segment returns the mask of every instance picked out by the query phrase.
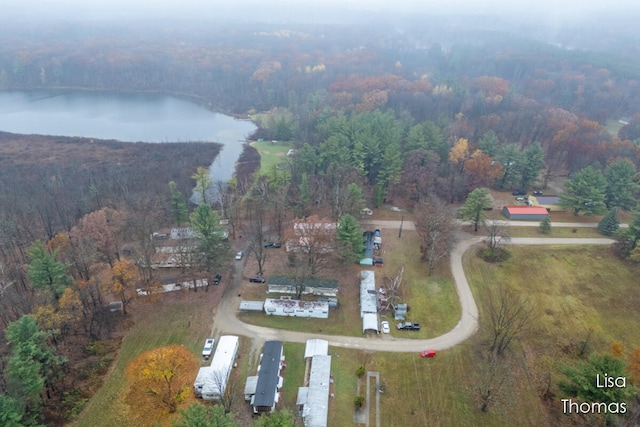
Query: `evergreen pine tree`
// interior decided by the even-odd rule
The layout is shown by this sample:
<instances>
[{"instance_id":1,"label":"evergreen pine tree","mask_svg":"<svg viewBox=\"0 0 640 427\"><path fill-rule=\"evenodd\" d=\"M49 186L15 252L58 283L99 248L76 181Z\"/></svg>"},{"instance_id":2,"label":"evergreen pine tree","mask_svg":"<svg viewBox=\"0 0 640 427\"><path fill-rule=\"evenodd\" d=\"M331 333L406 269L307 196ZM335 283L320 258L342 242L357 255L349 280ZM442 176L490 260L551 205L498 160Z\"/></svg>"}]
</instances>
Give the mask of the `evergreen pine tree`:
<instances>
[{"instance_id":1,"label":"evergreen pine tree","mask_svg":"<svg viewBox=\"0 0 640 427\"><path fill-rule=\"evenodd\" d=\"M619 226L619 221L617 216L618 210L615 206L606 214L598 224L598 231L606 236L610 236L614 235L618 232Z\"/></svg>"},{"instance_id":2,"label":"evergreen pine tree","mask_svg":"<svg viewBox=\"0 0 640 427\"><path fill-rule=\"evenodd\" d=\"M550 234L551 232L551 222L549 217L547 216L542 220L540 224L539 229L542 234Z\"/></svg>"}]
</instances>

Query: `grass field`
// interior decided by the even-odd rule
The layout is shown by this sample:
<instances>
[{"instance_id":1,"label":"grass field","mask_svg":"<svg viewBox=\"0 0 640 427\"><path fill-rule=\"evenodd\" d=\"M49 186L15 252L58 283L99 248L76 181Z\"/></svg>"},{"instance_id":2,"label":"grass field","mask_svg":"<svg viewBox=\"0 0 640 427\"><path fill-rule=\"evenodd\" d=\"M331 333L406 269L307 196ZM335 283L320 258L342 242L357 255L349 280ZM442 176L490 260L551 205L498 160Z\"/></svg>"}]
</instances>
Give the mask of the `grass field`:
<instances>
[{"instance_id":1,"label":"grass field","mask_svg":"<svg viewBox=\"0 0 640 427\"><path fill-rule=\"evenodd\" d=\"M509 379L488 412L483 414L478 408L479 378L486 349L484 329L468 341L452 349L438 352L437 358L423 359L417 354L374 353L331 347L333 384L329 404L329 427L353 426L353 400L358 392L357 367L364 366L366 370L379 372L385 388L381 398L381 425L387 427L402 426L523 426L558 425L561 419L557 364L578 360L578 348L590 333L588 351L606 352L613 341L620 341L627 351L640 344L640 289L637 285L637 270L619 261L604 247L574 246L515 247L510 247L513 256L503 264L487 264L469 250L464 257L465 270L479 305L481 328L487 327L486 297L489 287L504 286L532 299L536 307L534 320L529 330L513 342L505 357ZM145 425L132 422L130 410L122 397L127 385L122 375L126 364L142 351L170 343L185 344L196 356L200 352L203 338L210 333L211 305L206 294L185 293L162 299L154 305L131 307L139 310L134 324L123 341L121 352L102 390L90 401L75 426L114 426ZM392 275L401 264L405 266L403 290L411 308L408 319L424 324L421 337L436 336L449 330L459 319L460 314L446 261L439 265L431 279L419 259L416 233L404 232L400 240L396 230L383 230L385 266L376 270L377 276ZM296 412L295 397L304 377L303 344L285 343L286 368L281 407ZM241 356L239 369L234 372L238 382L237 390L241 395L246 375L255 375L256 361ZM550 369L554 397L546 403L538 397L546 370ZM250 423L246 405L238 395L235 408L244 415L243 426ZM324 333L345 333L337 321L332 327L322 326ZM292 318L282 318L282 327L293 325ZM307 327L319 322L296 318ZM243 352L250 346L249 340L242 340ZM360 323L355 306L347 312L355 312L358 328ZM391 330L394 336L414 336ZM360 380L360 394L364 394L364 381Z\"/></svg>"},{"instance_id":2,"label":"grass field","mask_svg":"<svg viewBox=\"0 0 640 427\"><path fill-rule=\"evenodd\" d=\"M568 227L552 227L550 234L543 234L539 231L539 227L520 227L508 226L510 227L505 227L507 232L510 237L541 237L564 238L569 238L573 237L578 238L598 238L607 237L598 232L597 228L589 227L578 227L574 228Z\"/></svg>"},{"instance_id":3,"label":"grass field","mask_svg":"<svg viewBox=\"0 0 640 427\"><path fill-rule=\"evenodd\" d=\"M287 162L286 152L294 146L289 142L281 142L281 141L274 143L271 141L257 141L252 143L252 144L257 150L260 155L260 170L259 175L263 175L268 173L273 170L274 167L280 164Z\"/></svg>"},{"instance_id":4,"label":"grass field","mask_svg":"<svg viewBox=\"0 0 640 427\"><path fill-rule=\"evenodd\" d=\"M591 246L545 246L544 248L524 247L510 247L513 255L509 262L497 265L484 263L470 251L464 256L466 274L473 286L476 297L482 302L485 294L481 291L489 286L503 285L530 297L534 301L538 311L535 323L535 332L529 339L547 350L561 351L556 344L561 343L571 346L584 338L588 329L594 329L594 344L602 345L604 350L616 339L628 348L640 344L640 317L636 309L640 303L640 290L635 284L638 271L621 262L611 254L608 248Z\"/></svg>"}]
</instances>

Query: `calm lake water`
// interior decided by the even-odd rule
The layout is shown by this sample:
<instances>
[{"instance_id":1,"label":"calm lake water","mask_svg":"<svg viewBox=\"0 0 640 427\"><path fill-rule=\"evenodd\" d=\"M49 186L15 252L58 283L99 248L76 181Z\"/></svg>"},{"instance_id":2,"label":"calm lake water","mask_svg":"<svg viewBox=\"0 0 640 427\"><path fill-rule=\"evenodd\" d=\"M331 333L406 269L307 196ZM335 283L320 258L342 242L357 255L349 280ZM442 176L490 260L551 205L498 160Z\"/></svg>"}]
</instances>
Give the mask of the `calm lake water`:
<instances>
[{"instance_id":1,"label":"calm lake water","mask_svg":"<svg viewBox=\"0 0 640 427\"><path fill-rule=\"evenodd\" d=\"M234 165L242 151L243 140L256 128L251 122L238 120L221 114L214 113L196 104L168 96L149 94L118 94L83 92L57 92L35 91L31 92L0 92L0 130L13 133L51 135L112 139L128 142L180 142L199 141L218 142L225 145L221 153L211 165L211 175L214 180L230 180L234 171Z\"/></svg>"}]
</instances>

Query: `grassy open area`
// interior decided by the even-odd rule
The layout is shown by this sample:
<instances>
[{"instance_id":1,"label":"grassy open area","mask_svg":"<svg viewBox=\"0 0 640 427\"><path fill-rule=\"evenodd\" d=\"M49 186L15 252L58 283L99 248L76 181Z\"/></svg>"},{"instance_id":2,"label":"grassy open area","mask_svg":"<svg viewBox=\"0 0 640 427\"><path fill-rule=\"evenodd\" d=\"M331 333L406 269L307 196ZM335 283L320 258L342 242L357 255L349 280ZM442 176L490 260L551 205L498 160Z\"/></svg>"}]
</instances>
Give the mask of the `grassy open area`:
<instances>
[{"instance_id":1,"label":"grassy open area","mask_svg":"<svg viewBox=\"0 0 640 427\"><path fill-rule=\"evenodd\" d=\"M612 136L617 137L619 131L624 125L622 122L621 124L619 120L611 119L607 119L605 127L606 129Z\"/></svg>"},{"instance_id":2,"label":"grassy open area","mask_svg":"<svg viewBox=\"0 0 640 427\"><path fill-rule=\"evenodd\" d=\"M505 227L506 231L510 237L540 237L563 238L600 238L607 237L598 232L597 228L589 227L578 227L574 228L570 227L552 227L550 234L543 234L539 231L539 227L520 227L508 226L510 227Z\"/></svg>"},{"instance_id":3,"label":"grassy open area","mask_svg":"<svg viewBox=\"0 0 640 427\"><path fill-rule=\"evenodd\" d=\"M594 330L594 344L606 351L611 342L617 340L627 347L636 346L640 343L640 316L636 309L640 303L640 288L636 285L637 269L621 262L606 247L594 246L546 246L538 247L510 247L513 257L505 264L488 264L477 258L471 250L465 255L464 262L466 274L472 284L476 298L482 302L487 294L482 291L490 286L502 285L513 289L529 297L534 301L538 311L535 322L535 332L528 338L531 342L553 353L562 353L558 344L572 346L584 339L589 327Z\"/></svg>"},{"instance_id":4,"label":"grassy open area","mask_svg":"<svg viewBox=\"0 0 640 427\"><path fill-rule=\"evenodd\" d=\"M279 141L275 143L271 141L256 141L252 143L252 147L256 148L260 155L260 168L259 175L263 175L266 174L279 164L287 163L287 158L286 154L289 149L293 148L293 144L290 142L285 142Z\"/></svg>"}]
</instances>

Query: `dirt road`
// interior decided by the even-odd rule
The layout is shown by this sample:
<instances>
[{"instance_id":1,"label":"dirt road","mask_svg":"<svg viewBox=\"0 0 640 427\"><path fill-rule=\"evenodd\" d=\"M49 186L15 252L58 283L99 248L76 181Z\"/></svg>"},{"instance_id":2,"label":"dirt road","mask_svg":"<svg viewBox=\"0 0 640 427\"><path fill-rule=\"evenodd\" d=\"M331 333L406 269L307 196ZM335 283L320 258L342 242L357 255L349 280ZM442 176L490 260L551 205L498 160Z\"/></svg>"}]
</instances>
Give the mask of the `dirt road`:
<instances>
[{"instance_id":1,"label":"dirt road","mask_svg":"<svg viewBox=\"0 0 640 427\"><path fill-rule=\"evenodd\" d=\"M234 278L224 295L214 317L214 331L223 334L234 334L254 338L252 352L259 351L264 341L273 340L303 343L312 338L326 339L333 346L366 350L393 352L414 352L429 349L440 350L452 347L471 337L478 330L478 309L463 270L462 255L472 246L482 241L483 237L464 235L451 254L450 263L462 312L461 319L451 331L433 339L421 340L398 338L387 335L359 337L324 335L267 328L243 323L236 317L241 299L238 293L241 283L243 263L236 264ZM544 245L611 244L614 240L603 238L512 238L509 244L524 245ZM370 224L385 228L398 228L400 221L372 221ZM411 222L404 222L403 228L410 229Z\"/></svg>"}]
</instances>

